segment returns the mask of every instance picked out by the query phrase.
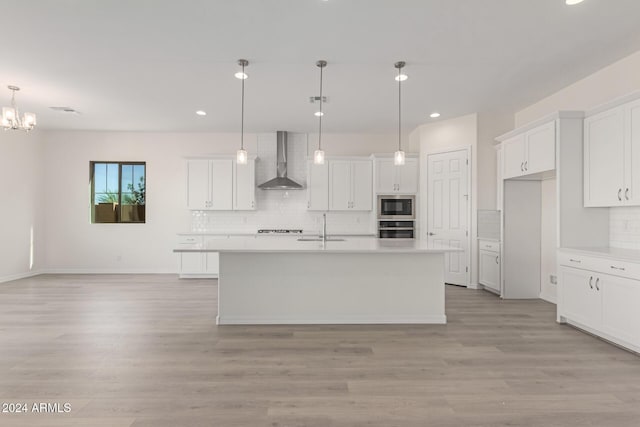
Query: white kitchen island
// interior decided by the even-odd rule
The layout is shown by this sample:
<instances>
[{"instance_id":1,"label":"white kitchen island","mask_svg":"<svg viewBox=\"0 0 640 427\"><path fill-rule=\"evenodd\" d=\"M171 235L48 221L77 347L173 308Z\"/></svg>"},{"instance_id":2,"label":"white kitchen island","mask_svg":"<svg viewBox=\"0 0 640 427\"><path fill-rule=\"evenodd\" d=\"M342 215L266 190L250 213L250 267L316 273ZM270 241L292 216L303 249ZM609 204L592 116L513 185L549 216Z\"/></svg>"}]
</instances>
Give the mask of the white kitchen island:
<instances>
[{"instance_id":1,"label":"white kitchen island","mask_svg":"<svg viewBox=\"0 0 640 427\"><path fill-rule=\"evenodd\" d=\"M218 324L372 324L392 323L413 324L446 324L444 280L444 252L458 250L454 248L434 248L419 240L384 240L372 238L348 238L343 241L299 241L295 238L279 239L246 238L212 239L203 244L179 248L175 252L218 252L220 264L218 284Z\"/></svg>"}]
</instances>

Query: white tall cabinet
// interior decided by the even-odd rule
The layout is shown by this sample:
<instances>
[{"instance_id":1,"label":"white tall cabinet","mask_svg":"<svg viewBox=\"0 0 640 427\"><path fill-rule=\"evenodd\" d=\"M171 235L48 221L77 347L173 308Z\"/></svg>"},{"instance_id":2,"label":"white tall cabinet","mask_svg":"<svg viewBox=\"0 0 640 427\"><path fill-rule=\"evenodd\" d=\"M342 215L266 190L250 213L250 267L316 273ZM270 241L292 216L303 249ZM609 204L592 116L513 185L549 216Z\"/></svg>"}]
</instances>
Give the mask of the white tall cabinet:
<instances>
[{"instance_id":1,"label":"white tall cabinet","mask_svg":"<svg viewBox=\"0 0 640 427\"><path fill-rule=\"evenodd\" d=\"M612 107L607 107L603 110L588 113L584 126L584 163L585 167L584 206L591 207L635 206L640 205L640 100L636 100Z\"/></svg>"},{"instance_id":2,"label":"white tall cabinet","mask_svg":"<svg viewBox=\"0 0 640 427\"><path fill-rule=\"evenodd\" d=\"M556 280L561 281L555 261L557 248L562 247L608 246L608 212L588 209L584 207L582 190L584 177L583 152L584 112L560 111L521 127L497 138L501 145L497 152L502 160L502 175L500 195L502 216L501 277L501 297L506 298L542 298L552 302L557 300Z\"/></svg>"}]
</instances>

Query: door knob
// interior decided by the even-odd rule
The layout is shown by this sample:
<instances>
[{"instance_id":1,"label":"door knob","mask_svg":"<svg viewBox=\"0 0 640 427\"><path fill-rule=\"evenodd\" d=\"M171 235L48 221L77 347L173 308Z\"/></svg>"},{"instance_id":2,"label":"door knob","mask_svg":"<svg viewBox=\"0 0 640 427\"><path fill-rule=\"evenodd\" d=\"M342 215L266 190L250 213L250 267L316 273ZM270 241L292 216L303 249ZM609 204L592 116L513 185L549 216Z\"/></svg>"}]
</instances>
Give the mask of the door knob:
<instances>
[{"instance_id":1,"label":"door knob","mask_svg":"<svg viewBox=\"0 0 640 427\"><path fill-rule=\"evenodd\" d=\"M437 234L430 232L428 232L428 236L434 236Z\"/></svg>"}]
</instances>

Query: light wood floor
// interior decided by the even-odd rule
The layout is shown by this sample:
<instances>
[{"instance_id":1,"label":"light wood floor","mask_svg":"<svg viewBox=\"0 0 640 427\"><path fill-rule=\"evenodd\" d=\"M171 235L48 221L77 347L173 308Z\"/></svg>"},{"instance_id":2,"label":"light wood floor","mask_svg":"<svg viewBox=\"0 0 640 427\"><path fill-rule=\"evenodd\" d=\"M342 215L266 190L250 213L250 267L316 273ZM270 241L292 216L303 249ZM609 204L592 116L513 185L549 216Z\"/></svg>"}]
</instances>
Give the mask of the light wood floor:
<instances>
[{"instance_id":1,"label":"light wood floor","mask_svg":"<svg viewBox=\"0 0 640 427\"><path fill-rule=\"evenodd\" d=\"M502 301L487 292L447 287L447 325L411 326L216 326L216 281L180 281L173 276L43 276L0 284L0 402L71 402L70 414L0 414L0 426L97 426L101 427L286 426L640 426L640 357L569 327L555 324L555 306L541 301Z\"/></svg>"}]
</instances>

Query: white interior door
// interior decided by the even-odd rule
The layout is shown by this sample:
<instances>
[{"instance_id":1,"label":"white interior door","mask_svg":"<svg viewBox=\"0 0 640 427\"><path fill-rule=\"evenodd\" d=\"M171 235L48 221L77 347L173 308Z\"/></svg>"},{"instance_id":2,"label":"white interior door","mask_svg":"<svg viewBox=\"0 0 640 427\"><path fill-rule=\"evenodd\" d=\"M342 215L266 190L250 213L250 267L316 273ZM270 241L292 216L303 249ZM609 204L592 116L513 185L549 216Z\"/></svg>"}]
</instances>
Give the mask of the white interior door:
<instances>
[{"instance_id":1,"label":"white interior door","mask_svg":"<svg viewBox=\"0 0 640 427\"><path fill-rule=\"evenodd\" d=\"M459 150L451 152L428 155L428 206L427 237L430 243L435 246L444 245L463 249L459 252L453 252L445 254L445 283L465 286L469 285L468 264L470 246L468 232L469 199L468 194L468 150Z\"/></svg>"}]
</instances>

